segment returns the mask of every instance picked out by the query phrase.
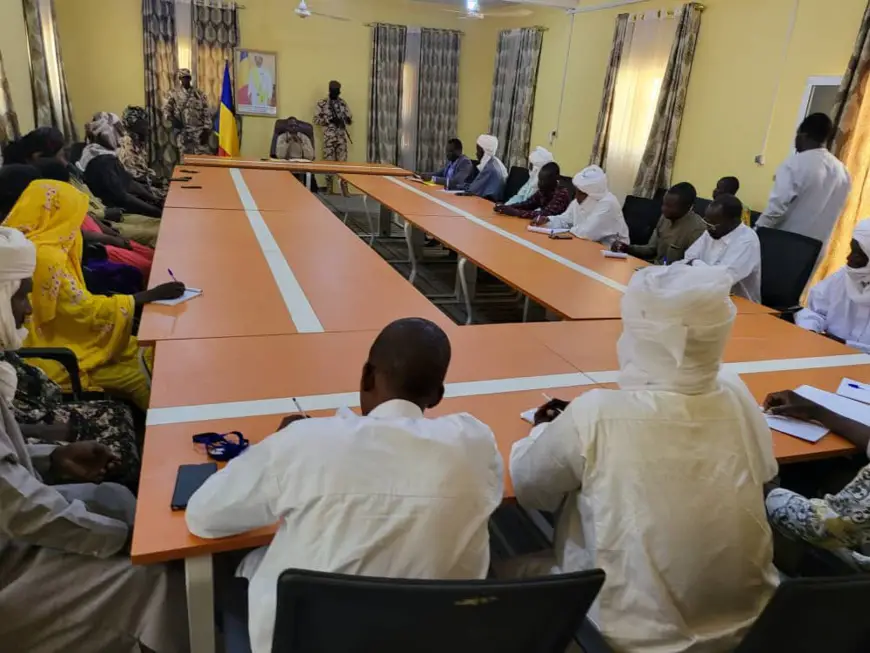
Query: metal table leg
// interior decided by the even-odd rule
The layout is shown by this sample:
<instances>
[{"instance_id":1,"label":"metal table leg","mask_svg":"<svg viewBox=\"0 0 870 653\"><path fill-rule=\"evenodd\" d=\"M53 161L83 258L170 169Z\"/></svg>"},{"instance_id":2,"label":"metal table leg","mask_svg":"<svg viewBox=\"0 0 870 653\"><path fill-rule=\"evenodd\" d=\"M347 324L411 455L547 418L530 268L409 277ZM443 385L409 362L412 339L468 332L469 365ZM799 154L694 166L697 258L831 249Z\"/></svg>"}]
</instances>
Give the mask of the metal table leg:
<instances>
[{"instance_id":1,"label":"metal table leg","mask_svg":"<svg viewBox=\"0 0 870 653\"><path fill-rule=\"evenodd\" d=\"M405 238L407 245L409 258L411 266L411 272L408 280L413 284L417 274L418 268L418 262L422 257L422 251L425 240L425 235L422 231L415 229L411 223L406 221L404 227Z\"/></svg>"},{"instance_id":2,"label":"metal table leg","mask_svg":"<svg viewBox=\"0 0 870 653\"><path fill-rule=\"evenodd\" d=\"M215 653L214 594L212 555L185 558L185 573L190 649L190 653Z\"/></svg>"},{"instance_id":3,"label":"metal table leg","mask_svg":"<svg viewBox=\"0 0 870 653\"><path fill-rule=\"evenodd\" d=\"M477 272L477 267L469 263L465 257L461 257L458 263L457 270L457 275L458 285L457 294L460 294L464 300L467 313L466 325L472 324L472 300L474 296L476 288Z\"/></svg>"}]
</instances>

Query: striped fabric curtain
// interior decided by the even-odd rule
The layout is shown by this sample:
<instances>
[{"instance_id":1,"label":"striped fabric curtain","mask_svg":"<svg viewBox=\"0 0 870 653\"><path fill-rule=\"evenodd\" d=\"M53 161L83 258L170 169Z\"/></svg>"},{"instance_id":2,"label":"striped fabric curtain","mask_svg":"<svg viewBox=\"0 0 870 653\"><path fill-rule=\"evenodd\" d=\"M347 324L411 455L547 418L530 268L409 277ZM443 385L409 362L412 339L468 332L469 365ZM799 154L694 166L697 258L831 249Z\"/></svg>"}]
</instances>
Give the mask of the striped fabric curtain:
<instances>
[{"instance_id":1,"label":"striped fabric curtain","mask_svg":"<svg viewBox=\"0 0 870 653\"><path fill-rule=\"evenodd\" d=\"M164 121L162 111L166 98L176 82L175 75L178 67L175 16L175 8L172 0L142 0L143 27L144 75L146 106L149 122L149 152L150 164L159 176L168 178L179 159L178 150L173 144L171 126Z\"/></svg>"},{"instance_id":2,"label":"striped fabric curtain","mask_svg":"<svg viewBox=\"0 0 870 653\"><path fill-rule=\"evenodd\" d=\"M372 29L372 57L370 83L367 161L371 162L397 164L399 153L399 131L402 88L402 70L404 65L407 30L406 26L382 24L373 24Z\"/></svg>"},{"instance_id":3,"label":"striped fabric curtain","mask_svg":"<svg viewBox=\"0 0 870 653\"><path fill-rule=\"evenodd\" d=\"M11 141L20 137L20 131L17 116L13 104L8 79L6 75L2 55L0 52L0 152Z\"/></svg>"},{"instance_id":4,"label":"striped fabric curtain","mask_svg":"<svg viewBox=\"0 0 870 653\"><path fill-rule=\"evenodd\" d=\"M498 156L508 168L512 166L527 166L529 151L535 94L543 36L543 29L535 27L500 31L499 37L490 113L490 133L499 139Z\"/></svg>"},{"instance_id":5,"label":"striped fabric curtain","mask_svg":"<svg viewBox=\"0 0 870 653\"><path fill-rule=\"evenodd\" d=\"M53 0L23 0L23 5L30 59L31 78L36 126L53 126L60 130L68 141L76 141L77 137L64 71L60 43L57 32Z\"/></svg>"},{"instance_id":6,"label":"striped fabric curtain","mask_svg":"<svg viewBox=\"0 0 870 653\"><path fill-rule=\"evenodd\" d=\"M461 35L458 31L422 28L421 33L420 62L418 88L418 119L416 169L421 170L437 170L443 162L446 143L450 138L456 138L458 130L459 71Z\"/></svg>"},{"instance_id":7,"label":"striped fabric curtain","mask_svg":"<svg viewBox=\"0 0 870 653\"><path fill-rule=\"evenodd\" d=\"M589 164L604 167L607 156L607 148L613 114L614 99L618 74L626 44L629 20L629 14L620 14L617 18L612 47L605 78L603 94L593 146Z\"/></svg>"}]
</instances>

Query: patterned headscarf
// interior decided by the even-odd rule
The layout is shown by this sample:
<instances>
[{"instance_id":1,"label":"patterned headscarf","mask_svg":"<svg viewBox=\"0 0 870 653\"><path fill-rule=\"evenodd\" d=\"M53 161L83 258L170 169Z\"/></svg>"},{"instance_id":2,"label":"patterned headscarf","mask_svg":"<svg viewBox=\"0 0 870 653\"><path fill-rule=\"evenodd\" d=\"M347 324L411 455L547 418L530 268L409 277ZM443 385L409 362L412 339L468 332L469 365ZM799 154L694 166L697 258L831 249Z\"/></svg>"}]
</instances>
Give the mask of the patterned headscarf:
<instances>
[{"instance_id":1,"label":"patterned headscarf","mask_svg":"<svg viewBox=\"0 0 870 653\"><path fill-rule=\"evenodd\" d=\"M131 105L125 108L122 119L124 125L128 130L132 131L137 124L144 121L147 122L148 116L146 109L140 106Z\"/></svg>"},{"instance_id":2,"label":"patterned headscarf","mask_svg":"<svg viewBox=\"0 0 870 653\"><path fill-rule=\"evenodd\" d=\"M114 113L98 112L86 126L86 134L88 142L83 151L77 166L84 172L94 158L104 155L117 156L117 149L120 143L120 136L118 127L122 125L121 119Z\"/></svg>"},{"instance_id":3,"label":"patterned headscarf","mask_svg":"<svg viewBox=\"0 0 870 653\"><path fill-rule=\"evenodd\" d=\"M192 78L191 70L187 68L182 68L177 71L176 77L179 82L185 77Z\"/></svg>"}]
</instances>

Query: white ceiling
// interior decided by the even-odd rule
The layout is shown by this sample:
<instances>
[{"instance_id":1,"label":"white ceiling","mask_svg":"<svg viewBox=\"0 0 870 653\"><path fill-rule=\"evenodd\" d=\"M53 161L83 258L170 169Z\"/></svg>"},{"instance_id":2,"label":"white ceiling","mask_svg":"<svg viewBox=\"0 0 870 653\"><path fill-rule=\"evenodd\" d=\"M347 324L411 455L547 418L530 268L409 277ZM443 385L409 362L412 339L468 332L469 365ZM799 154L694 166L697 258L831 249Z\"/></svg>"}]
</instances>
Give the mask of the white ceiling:
<instances>
[{"instance_id":1,"label":"white ceiling","mask_svg":"<svg viewBox=\"0 0 870 653\"><path fill-rule=\"evenodd\" d=\"M416 0L414 1L423 2L436 3L456 6L465 7L466 5L466 0ZM515 3L504 2L503 0L478 0L479 4L484 7L505 6L515 6Z\"/></svg>"}]
</instances>

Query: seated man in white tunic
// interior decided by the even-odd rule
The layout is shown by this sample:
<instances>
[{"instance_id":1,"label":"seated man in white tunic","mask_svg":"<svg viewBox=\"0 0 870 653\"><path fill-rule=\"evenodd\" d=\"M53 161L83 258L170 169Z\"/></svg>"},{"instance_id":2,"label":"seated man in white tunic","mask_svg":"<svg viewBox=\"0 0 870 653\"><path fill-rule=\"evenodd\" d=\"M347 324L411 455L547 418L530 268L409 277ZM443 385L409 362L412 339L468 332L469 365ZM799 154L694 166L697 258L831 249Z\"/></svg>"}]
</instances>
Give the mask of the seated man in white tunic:
<instances>
[{"instance_id":1,"label":"seated man in white tunic","mask_svg":"<svg viewBox=\"0 0 870 653\"><path fill-rule=\"evenodd\" d=\"M761 303L761 249L759 239L755 231L742 222L743 206L739 199L731 195L721 194L710 204L705 215L706 231L687 250L684 258L678 265L697 265L718 266L724 268L731 278L733 283L732 294L748 299L757 303Z\"/></svg>"},{"instance_id":2,"label":"seated man in white tunic","mask_svg":"<svg viewBox=\"0 0 870 653\"><path fill-rule=\"evenodd\" d=\"M827 335L870 354L870 257L870 219L861 222L856 226L851 243L851 250L845 266L810 290L807 307L795 315L795 323L806 329Z\"/></svg>"},{"instance_id":3,"label":"seated man in white tunic","mask_svg":"<svg viewBox=\"0 0 870 653\"><path fill-rule=\"evenodd\" d=\"M298 420L244 452L211 478L191 498L186 515L188 527L197 537L221 537L276 523L280 525L271 545L249 553L236 573L248 579L249 642L234 638L227 652L271 653L278 577L288 567L373 576L427 579L484 579L489 569L488 519L503 497L503 464L491 429L467 413L428 418L423 413L441 402L451 352L448 337L436 324L420 318L405 318L389 324L376 338L361 372L360 415L343 408L335 416ZM240 625L248 615L232 610L231 622Z\"/></svg>"},{"instance_id":4,"label":"seated man in white tunic","mask_svg":"<svg viewBox=\"0 0 870 653\"><path fill-rule=\"evenodd\" d=\"M182 579L171 576L163 565L132 566L126 550L131 534L136 500L126 487L110 483L83 482L72 485L48 485L42 480L61 479L65 482L99 481L115 461L109 449L99 443L82 441L60 446L26 444L9 406L17 385L17 373L6 362L0 365L0 616L0 649L5 653L139 653L143 651L170 653L187 651L187 628ZM34 246L17 230L0 227L0 346L9 350L18 349L27 331L22 326L30 312L29 295L36 258Z\"/></svg>"},{"instance_id":5,"label":"seated man in white tunic","mask_svg":"<svg viewBox=\"0 0 870 653\"><path fill-rule=\"evenodd\" d=\"M772 563L772 539L765 513L762 485L777 474L770 431L755 399L739 378L720 373L722 355L737 310L729 298L732 279L719 268L648 267L635 273L622 300L623 333L618 345L620 364L619 389L593 389L568 403L555 400L539 409L532 433L512 447L510 471L517 499L526 508L559 512L552 559L508 560L506 573L560 573L601 567L608 575L591 616L614 648L622 653L715 653L732 650L768 602L779 579Z\"/></svg>"},{"instance_id":6,"label":"seated man in white tunic","mask_svg":"<svg viewBox=\"0 0 870 653\"><path fill-rule=\"evenodd\" d=\"M598 242L608 246L617 240L628 241L629 234L619 201L613 193L609 192L606 174L599 166L589 166L577 174L572 181L575 188L575 197L565 212L560 215L540 218L534 222L534 226L542 226L555 229L568 229L576 237Z\"/></svg>"}]
</instances>

